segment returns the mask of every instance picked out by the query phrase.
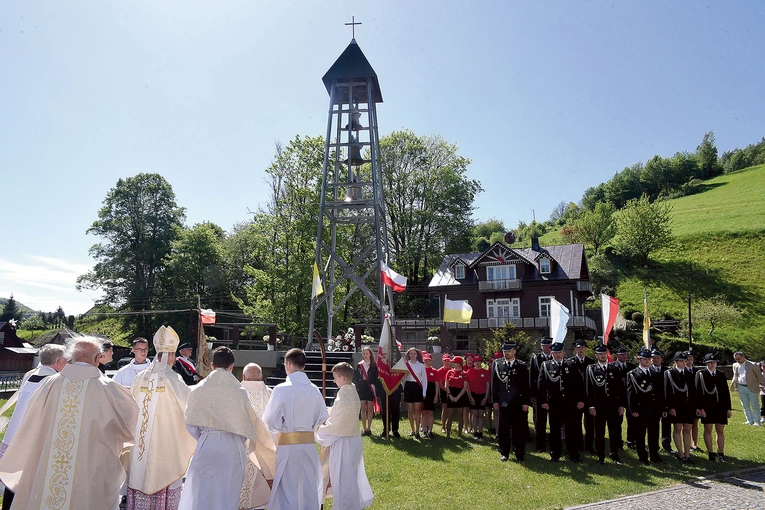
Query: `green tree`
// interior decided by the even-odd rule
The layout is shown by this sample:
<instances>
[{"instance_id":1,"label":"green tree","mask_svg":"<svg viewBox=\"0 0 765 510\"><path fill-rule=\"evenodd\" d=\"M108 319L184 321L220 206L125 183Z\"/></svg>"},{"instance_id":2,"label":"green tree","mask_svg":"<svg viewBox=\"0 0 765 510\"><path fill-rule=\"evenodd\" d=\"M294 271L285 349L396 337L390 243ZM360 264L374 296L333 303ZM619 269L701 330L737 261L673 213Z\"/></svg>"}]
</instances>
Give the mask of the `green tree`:
<instances>
[{"instance_id":1,"label":"green tree","mask_svg":"<svg viewBox=\"0 0 765 510\"><path fill-rule=\"evenodd\" d=\"M21 329L28 330L39 330L46 329L47 325L41 316L39 314L33 315L24 320L21 324Z\"/></svg>"},{"instance_id":2,"label":"green tree","mask_svg":"<svg viewBox=\"0 0 765 510\"><path fill-rule=\"evenodd\" d=\"M310 295L319 211L320 181L324 156L324 139L320 137L297 137L284 147L277 143L275 160L266 170L266 181L270 191L269 199L265 207L254 215L252 224L242 231L242 245L236 247L237 254L234 260L245 262L244 269L253 283L244 288L244 298L236 299L244 311L266 322L276 322L281 330L307 335L310 310Z\"/></svg>"},{"instance_id":3,"label":"green tree","mask_svg":"<svg viewBox=\"0 0 765 510\"><path fill-rule=\"evenodd\" d=\"M170 291L170 295L177 299L195 305L199 296L203 305L210 307L220 307L230 302L223 271L223 241L226 235L220 226L205 221L190 228L178 228L177 238L171 243L171 250L164 260L166 272L163 278L165 285Z\"/></svg>"},{"instance_id":4,"label":"green tree","mask_svg":"<svg viewBox=\"0 0 765 510\"><path fill-rule=\"evenodd\" d=\"M696 154L698 159L702 179L708 179L717 175L720 173L720 166L718 160L718 151L715 144L715 136L713 131L709 131L704 136L701 143L697 148Z\"/></svg>"},{"instance_id":5,"label":"green tree","mask_svg":"<svg viewBox=\"0 0 765 510\"><path fill-rule=\"evenodd\" d=\"M570 228L562 231L562 236L569 242L580 242L593 249L596 255L600 253L600 249L610 241L616 233L616 221L614 215L616 210L612 203L605 202L599 202L593 211L586 210L574 221Z\"/></svg>"},{"instance_id":6,"label":"green tree","mask_svg":"<svg viewBox=\"0 0 765 510\"><path fill-rule=\"evenodd\" d=\"M471 241L471 251L483 251L489 247L494 241L491 239L496 239L498 235L501 239L507 231L503 222L500 220L493 218L484 222L480 222L475 225L472 230ZM448 253L459 253L451 250Z\"/></svg>"},{"instance_id":7,"label":"green tree","mask_svg":"<svg viewBox=\"0 0 765 510\"><path fill-rule=\"evenodd\" d=\"M456 145L447 143L439 135L419 136L408 130L394 132L381 139L380 146L383 181L390 247L397 270L407 277L410 285L415 286L424 281L442 260L447 242L454 237L462 238L473 230L472 214L475 197L482 190L478 181L467 178L467 170L470 160L458 154Z\"/></svg>"},{"instance_id":8,"label":"green tree","mask_svg":"<svg viewBox=\"0 0 765 510\"><path fill-rule=\"evenodd\" d=\"M100 289L104 294L103 302L117 306L121 309L132 311L150 310L154 307L160 287L160 279L165 268L164 262L185 218L185 210L177 205L172 187L161 175L142 173L132 177L118 180L116 186L109 191L98 214L98 218L86 232L101 237L103 241L92 246L89 253L97 262L91 271L78 277L78 288ZM143 315L134 315L131 320L136 326L139 334L149 336L153 333L151 318Z\"/></svg>"},{"instance_id":9,"label":"green tree","mask_svg":"<svg viewBox=\"0 0 765 510\"><path fill-rule=\"evenodd\" d=\"M643 192L643 188L641 182L641 175L643 171L643 164L639 162L625 168L620 172L616 173L605 185L605 192L604 201L608 201L614 204L617 209L621 209L628 201L640 197Z\"/></svg>"},{"instance_id":10,"label":"green tree","mask_svg":"<svg viewBox=\"0 0 765 510\"><path fill-rule=\"evenodd\" d=\"M12 293L9 298L6 302L3 308L2 314L0 314L0 322L7 322L12 319L18 321L22 320L23 313L20 309Z\"/></svg>"},{"instance_id":11,"label":"green tree","mask_svg":"<svg viewBox=\"0 0 765 510\"><path fill-rule=\"evenodd\" d=\"M623 255L637 257L646 267L651 253L657 249L666 245L672 241L672 206L670 202L659 200L652 203L647 196L643 195L640 199L630 200L625 207L617 216L617 234L615 238L615 245L618 252Z\"/></svg>"},{"instance_id":12,"label":"green tree","mask_svg":"<svg viewBox=\"0 0 765 510\"><path fill-rule=\"evenodd\" d=\"M711 336L714 332L716 328L728 325L734 325L742 319L743 313L735 305L728 302L727 296L723 295L715 295L711 299L699 301L693 308L693 316L695 320L709 326L709 330L707 334Z\"/></svg>"}]
</instances>

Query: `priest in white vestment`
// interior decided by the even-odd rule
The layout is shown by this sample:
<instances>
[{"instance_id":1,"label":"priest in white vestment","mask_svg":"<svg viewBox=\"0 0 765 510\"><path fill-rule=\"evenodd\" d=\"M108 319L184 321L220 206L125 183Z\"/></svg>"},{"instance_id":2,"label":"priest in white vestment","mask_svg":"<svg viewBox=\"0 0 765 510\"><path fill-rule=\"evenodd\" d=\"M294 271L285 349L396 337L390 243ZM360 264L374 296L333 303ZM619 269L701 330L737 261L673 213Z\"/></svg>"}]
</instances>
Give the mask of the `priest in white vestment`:
<instances>
[{"instance_id":1,"label":"priest in white vestment","mask_svg":"<svg viewBox=\"0 0 765 510\"><path fill-rule=\"evenodd\" d=\"M321 456L324 479L325 495L333 499L332 506L333 510L358 510L368 507L372 504L374 497L366 475L363 456L363 449L359 426L359 415L361 406L359 396L353 383L354 369L350 364L343 362L335 365L332 371L338 390L332 407L329 411L329 418L324 425L320 426L316 434L316 442L323 447Z\"/></svg>"},{"instance_id":2,"label":"priest in white vestment","mask_svg":"<svg viewBox=\"0 0 765 510\"><path fill-rule=\"evenodd\" d=\"M288 379L274 388L269 402L262 418L269 430L279 434L276 461L276 471L270 498L267 506L268 510L319 509L323 500L323 487L320 461L314 441L314 432L329 416L322 394L316 386L311 383L303 371L306 363L305 353L299 349L292 349L285 354L284 363Z\"/></svg>"},{"instance_id":3,"label":"priest in white vestment","mask_svg":"<svg viewBox=\"0 0 765 510\"><path fill-rule=\"evenodd\" d=\"M190 389L183 381L180 375L172 370L179 338L176 332L170 327L161 326L153 338L154 346L157 354L149 369L143 371L133 381L131 392L139 406L140 414L135 432L136 444L131 450L128 479L127 510L177 510L180 501L183 477L196 447L196 441L185 428L184 413Z\"/></svg>"},{"instance_id":4,"label":"priest in white vestment","mask_svg":"<svg viewBox=\"0 0 765 510\"><path fill-rule=\"evenodd\" d=\"M118 370L113 377L114 381L128 388L132 386L133 381L139 373L149 368L150 363L147 358L148 357L149 345L148 340L142 337L136 337L132 343L132 351L134 355L134 359L129 363Z\"/></svg>"},{"instance_id":5,"label":"priest in white vestment","mask_svg":"<svg viewBox=\"0 0 765 510\"><path fill-rule=\"evenodd\" d=\"M180 510L238 510L247 466L247 440L254 451L258 438L258 427L265 430L249 401L248 394L231 372L235 361L233 352L226 347L218 347L213 351L212 364L214 370L192 389L188 397L185 413L186 429L199 441L189 467L179 506ZM261 496L261 501L267 501L267 493Z\"/></svg>"},{"instance_id":6,"label":"priest in white vestment","mask_svg":"<svg viewBox=\"0 0 765 510\"><path fill-rule=\"evenodd\" d=\"M263 501L263 494L270 495L270 488L269 483L273 481L275 465L277 436L266 429L263 423L259 420L258 425L263 427L257 429L258 439L256 450L249 453L244 482L240 499L239 510L251 510L263 507L267 501L268 497ZM269 401L272 390L266 386L263 380L262 368L257 363L248 363L243 369L242 375L243 379L241 384L247 390L250 402L258 416L262 417L265 407Z\"/></svg>"},{"instance_id":7,"label":"priest in white vestment","mask_svg":"<svg viewBox=\"0 0 765 510\"><path fill-rule=\"evenodd\" d=\"M47 377L30 401L22 423L6 453L0 461L0 478L15 494L13 510L25 509L54 508L64 510L104 510L111 507L125 478L125 473L119 459L122 449L133 442L135 426L138 416L138 406L127 389L102 376L98 366L101 355L101 341L94 337L71 337L67 345L71 364L66 365L59 374Z\"/></svg>"}]
</instances>

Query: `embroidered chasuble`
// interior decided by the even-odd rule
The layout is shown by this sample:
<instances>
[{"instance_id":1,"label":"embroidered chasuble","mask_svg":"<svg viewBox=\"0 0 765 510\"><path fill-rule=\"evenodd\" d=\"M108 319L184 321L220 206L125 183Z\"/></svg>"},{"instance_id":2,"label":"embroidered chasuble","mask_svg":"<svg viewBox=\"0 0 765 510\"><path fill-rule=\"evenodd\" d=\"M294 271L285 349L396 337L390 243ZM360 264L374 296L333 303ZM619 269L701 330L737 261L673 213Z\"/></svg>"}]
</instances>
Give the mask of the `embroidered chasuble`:
<instances>
[{"instance_id":1,"label":"embroidered chasuble","mask_svg":"<svg viewBox=\"0 0 765 510\"><path fill-rule=\"evenodd\" d=\"M152 363L150 369L141 372L132 383L131 392L139 407L139 417L135 432L136 445L131 449L128 482L129 490L138 491L146 495L152 495L164 490L183 477L196 447L196 441L186 430L184 420L184 412L190 389L165 361L159 361L159 356ZM172 500L180 497L180 486L177 495L166 498ZM165 503L162 508L173 507Z\"/></svg>"},{"instance_id":2,"label":"embroidered chasuble","mask_svg":"<svg viewBox=\"0 0 765 510\"><path fill-rule=\"evenodd\" d=\"M267 503L270 493L269 483L273 480L276 461L276 452L277 436L269 431L259 419L256 425L258 440L253 452L252 443L248 440L248 458L244 482L240 496L239 510L245 510L261 507ZM271 389L267 387L263 381L242 381L241 385L247 390L249 399L257 415L261 419L264 410L270 398Z\"/></svg>"},{"instance_id":3,"label":"embroidered chasuble","mask_svg":"<svg viewBox=\"0 0 765 510\"><path fill-rule=\"evenodd\" d=\"M119 460L120 453L124 447L132 444L139 408L127 389L107 378L102 378L99 369L86 363L74 363L66 366L59 374L47 377L30 401L22 424L0 463L0 478L15 494L13 509L102 510L110 508L116 500L121 486L125 479L125 472Z\"/></svg>"}]
</instances>

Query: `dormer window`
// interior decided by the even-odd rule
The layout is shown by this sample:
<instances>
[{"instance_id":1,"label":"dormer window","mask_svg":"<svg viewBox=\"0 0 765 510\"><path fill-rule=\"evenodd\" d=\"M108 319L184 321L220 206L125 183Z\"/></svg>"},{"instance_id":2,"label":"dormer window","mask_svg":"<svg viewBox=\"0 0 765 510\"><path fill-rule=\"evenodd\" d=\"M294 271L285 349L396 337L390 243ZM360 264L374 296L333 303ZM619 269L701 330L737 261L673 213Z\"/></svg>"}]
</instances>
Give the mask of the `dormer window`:
<instances>
[{"instance_id":1,"label":"dormer window","mask_svg":"<svg viewBox=\"0 0 765 510\"><path fill-rule=\"evenodd\" d=\"M544 258L541 258L539 263L540 271L541 274L549 274L551 271L551 262L549 258L548 258L542 257Z\"/></svg>"},{"instance_id":2,"label":"dormer window","mask_svg":"<svg viewBox=\"0 0 765 510\"><path fill-rule=\"evenodd\" d=\"M465 277L465 268L464 264L456 264L454 268L455 270L455 278L458 279L464 279Z\"/></svg>"}]
</instances>

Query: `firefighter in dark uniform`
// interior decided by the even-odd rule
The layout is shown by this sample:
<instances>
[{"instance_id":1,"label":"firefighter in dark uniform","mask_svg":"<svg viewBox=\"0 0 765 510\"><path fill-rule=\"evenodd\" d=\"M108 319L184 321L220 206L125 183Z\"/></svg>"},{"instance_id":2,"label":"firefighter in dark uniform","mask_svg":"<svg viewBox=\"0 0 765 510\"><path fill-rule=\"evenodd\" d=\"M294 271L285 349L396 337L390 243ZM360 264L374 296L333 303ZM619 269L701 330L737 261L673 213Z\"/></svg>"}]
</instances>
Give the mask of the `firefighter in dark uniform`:
<instances>
[{"instance_id":1,"label":"firefighter in dark uniform","mask_svg":"<svg viewBox=\"0 0 765 510\"><path fill-rule=\"evenodd\" d=\"M551 348L553 359L543 363L538 378L538 387L537 402L539 406L549 412L550 428L550 449L552 462L558 462L562 452L562 435L564 428L579 430L581 426L581 410L585 405L585 394L578 371L569 364L564 358L563 343L554 343ZM569 459L577 464L580 460L579 447L581 439L581 434L572 434L566 437L566 445Z\"/></svg>"},{"instance_id":2,"label":"firefighter in dark uniform","mask_svg":"<svg viewBox=\"0 0 765 510\"><path fill-rule=\"evenodd\" d=\"M546 448L546 433L548 417L548 411L540 406L538 400L538 382L540 370L543 363L548 360L552 359L551 349L552 341L552 337L544 336L540 342L542 352L533 354L529 364L529 370L530 378L529 383L531 400L533 411L533 420L535 431L535 439L537 452L543 452Z\"/></svg>"},{"instance_id":3,"label":"firefighter in dark uniform","mask_svg":"<svg viewBox=\"0 0 765 510\"><path fill-rule=\"evenodd\" d=\"M615 370L617 370L620 376L624 390L624 395L626 400L626 388L627 374L637 366L634 363L627 361L628 350L622 346L615 349L616 359L613 364ZM629 413L625 412L624 415L619 417L619 426L621 427L625 417L627 422L626 442L629 448L635 448L634 440L632 439L632 420ZM624 441L620 441L619 451L623 449Z\"/></svg>"},{"instance_id":4,"label":"firefighter in dark uniform","mask_svg":"<svg viewBox=\"0 0 765 510\"><path fill-rule=\"evenodd\" d=\"M597 362L588 366L586 370L585 384L586 400L588 413L593 416L596 453L600 464L604 464L605 454L605 432L607 426L609 438L609 456L616 464L621 464L618 454L618 450L621 446L621 417L624 413L626 404L626 395L622 381L621 374L618 368L608 362L608 348L600 343L594 350L597 358Z\"/></svg>"},{"instance_id":5,"label":"firefighter in dark uniform","mask_svg":"<svg viewBox=\"0 0 765 510\"><path fill-rule=\"evenodd\" d=\"M585 340L576 340L574 344L575 355L568 359L579 372L583 386L585 381L586 367L595 362L594 359L584 354L587 345ZM593 418L585 408L580 413L580 423L584 418L584 428L585 430L583 450L595 453L593 442L594 437L593 432ZM581 436L581 423L578 432ZM572 428L571 433L577 433Z\"/></svg>"},{"instance_id":6,"label":"firefighter in dark uniform","mask_svg":"<svg viewBox=\"0 0 765 510\"><path fill-rule=\"evenodd\" d=\"M663 449L669 453L675 453L672 447L672 441L673 437L672 428L672 421L671 417L667 415L661 419L661 444ZM669 368L663 365L663 353L657 349L652 349L652 370L658 371L660 373L662 381L664 381L664 374Z\"/></svg>"},{"instance_id":7,"label":"firefighter in dark uniform","mask_svg":"<svg viewBox=\"0 0 765 510\"><path fill-rule=\"evenodd\" d=\"M498 423L497 438L502 461L507 461L512 446L515 452L516 459L520 462L524 461L525 451L525 444L528 434L528 410L530 403L528 366L523 362L515 358L517 346L514 342L508 342L503 345L503 358L494 361L492 373L492 400L494 410L498 412L499 419Z\"/></svg>"},{"instance_id":8,"label":"firefighter in dark uniform","mask_svg":"<svg viewBox=\"0 0 765 510\"><path fill-rule=\"evenodd\" d=\"M649 454L651 462L664 462L659 455L659 422L662 415L667 415L664 411L663 390L663 381L659 372L651 370L651 352L644 348L639 354L640 366L628 373L627 380L627 408L633 419L634 431L638 456L640 461L645 464L649 464ZM648 438L648 453L646 449L646 434Z\"/></svg>"},{"instance_id":9,"label":"firefighter in dark uniform","mask_svg":"<svg viewBox=\"0 0 765 510\"><path fill-rule=\"evenodd\" d=\"M701 417L701 422L704 426L704 438L710 461L726 462L724 454L724 446L725 440L724 429L732 415L730 391L726 377L717 367L718 360L713 353L709 353L703 358L707 368L697 371L695 381ZM713 451L715 446L712 441L712 433L714 429L716 436L717 454Z\"/></svg>"}]
</instances>

